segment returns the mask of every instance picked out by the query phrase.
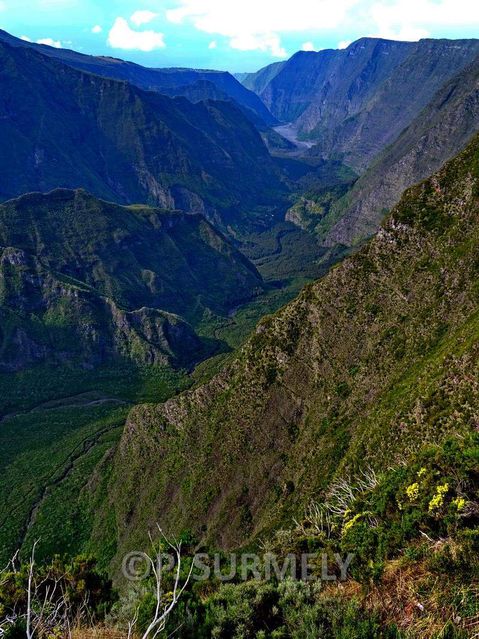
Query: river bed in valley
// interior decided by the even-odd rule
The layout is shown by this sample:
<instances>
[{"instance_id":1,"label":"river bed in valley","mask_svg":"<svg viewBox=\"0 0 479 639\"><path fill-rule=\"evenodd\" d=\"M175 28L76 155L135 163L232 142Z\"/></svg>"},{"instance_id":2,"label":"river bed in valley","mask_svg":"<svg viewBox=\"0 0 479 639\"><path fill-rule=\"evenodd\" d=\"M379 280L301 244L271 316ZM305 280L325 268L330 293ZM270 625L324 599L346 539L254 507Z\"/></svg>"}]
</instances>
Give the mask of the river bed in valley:
<instances>
[{"instance_id":1,"label":"river bed in valley","mask_svg":"<svg viewBox=\"0 0 479 639\"><path fill-rule=\"evenodd\" d=\"M298 139L298 132L297 128L294 123L290 123L273 128L276 132L289 141L295 144L298 148L298 149L303 151L311 148L314 146L314 142L310 142Z\"/></svg>"}]
</instances>

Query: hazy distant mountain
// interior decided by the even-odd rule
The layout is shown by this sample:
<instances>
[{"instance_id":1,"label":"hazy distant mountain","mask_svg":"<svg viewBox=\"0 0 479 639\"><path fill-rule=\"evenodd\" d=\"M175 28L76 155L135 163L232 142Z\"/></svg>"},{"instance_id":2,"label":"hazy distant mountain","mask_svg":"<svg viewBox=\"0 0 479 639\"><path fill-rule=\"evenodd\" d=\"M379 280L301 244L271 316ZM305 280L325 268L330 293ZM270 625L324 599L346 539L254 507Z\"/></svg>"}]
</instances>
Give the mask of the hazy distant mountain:
<instances>
[{"instance_id":1,"label":"hazy distant mountain","mask_svg":"<svg viewBox=\"0 0 479 639\"><path fill-rule=\"evenodd\" d=\"M100 197L122 203L144 203L205 213L210 219L215 219L223 226L254 222L251 209L269 204L280 185L279 174L258 132L233 102L211 101L194 104L183 98L173 99L155 92L146 92L122 81L107 79L72 68L31 48L0 44L0 198L4 200L31 191L47 191L57 187L84 188Z\"/></svg>"},{"instance_id":2,"label":"hazy distant mountain","mask_svg":"<svg viewBox=\"0 0 479 639\"><path fill-rule=\"evenodd\" d=\"M472 62L479 52L479 40L422 40L416 43L392 41L373 38L362 38L344 50L326 50L318 52L299 52L284 64L268 67L246 81L247 86L254 87L274 115L284 122L295 122L302 136L317 142L314 152L321 157L342 159L356 170L364 170L383 148L394 141L404 128L408 126L446 82Z\"/></svg>"},{"instance_id":3,"label":"hazy distant mountain","mask_svg":"<svg viewBox=\"0 0 479 639\"><path fill-rule=\"evenodd\" d=\"M146 364L189 365L208 353L186 320L199 320L205 311L225 315L237 305L254 297L263 288L262 280L254 267L239 253L201 216L137 206L125 207L101 201L83 191L56 190L48 194L29 194L0 205L0 334L2 338L0 369L19 369L41 361L71 362L94 365L116 358L123 358Z\"/></svg>"},{"instance_id":4,"label":"hazy distant mountain","mask_svg":"<svg viewBox=\"0 0 479 639\"><path fill-rule=\"evenodd\" d=\"M475 62L444 85L430 103L392 145L381 154L366 173L357 181L352 190L333 207L330 219L326 218L318 228L327 244L353 244L377 232L385 213L398 201L403 190L425 178L465 147L473 134L479 130L479 56Z\"/></svg>"},{"instance_id":5,"label":"hazy distant mountain","mask_svg":"<svg viewBox=\"0 0 479 639\"><path fill-rule=\"evenodd\" d=\"M237 79L247 88L256 93L261 94L267 86L281 71L287 62L283 61L273 63L254 73L250 73L236 74Z\"/></svg>"},{"instance_id":6,"label":"hazy distant mountain","mask_svg":"<svg viewBox=\"0 0 479 639\"><path fill-rule=\"evenodd\" d=\"M53 58L60 60L69 66L108 78L124 80L142 89L155 91L172 96L184 96L197 101L207 99L233 99L253 119L258 119L268 125L276 124L275 119L255 93L247 89L228 72L205 70L174 68L168 69L153 69L115 58L89 56L70 50L51 47L28 42L14 37L0 29L0 41L16 47L28 47ZM198 91L198 83L201 83L202 90Z\"/></svg>"}]
</instances>

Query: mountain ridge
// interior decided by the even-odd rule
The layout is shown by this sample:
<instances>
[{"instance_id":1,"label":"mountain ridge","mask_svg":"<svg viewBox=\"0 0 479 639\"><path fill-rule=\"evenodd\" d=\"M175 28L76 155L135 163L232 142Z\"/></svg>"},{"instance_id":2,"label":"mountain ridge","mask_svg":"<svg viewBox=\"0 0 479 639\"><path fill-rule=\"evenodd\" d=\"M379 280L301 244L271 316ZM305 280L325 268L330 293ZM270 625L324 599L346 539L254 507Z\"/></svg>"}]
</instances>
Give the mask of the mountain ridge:
<instances>
[{"instance_id":1,"label":"mountain ridge","mask_svg":"<svg viewBox=\"0 0 479 639\"><path fill-rule=\"evenodd\" d=\"M128 359L144 364L189 367L219 347L203 343L188 322L198 322L204 313L225 315L238 305L255 297L263 288L262 279L252 264L201 216L137 206L127 207L100 201L82 190L58 189L48 194L32 193L0 205L0 269L1 335L0 364L5 370L18 370L48 360L96 366L113 359Z\"/></svg>"},{"instance_id":2,"label":"mountain ridge","mask_svg":"<svg viewBox=\"0 0 479 639\"><path fill-rule=\"evenodd\" d=\"M257 130L232 102L203 102L193 104L184 98L172 98L153 92L145 92L122 81L107 79L74 69L29 48L19 48L0 43L2 98L0 102L0 132L5 142L0 158L0 199L4 200L32 191L48 191L56 187L83 188L102 198L125 204L139 202L203 213L226 230L229 225L255 223L253 215L244 216L244 210L264 205L274 208L283 189L281 178ZM16 149L13 156L7 152L8 147ZM52 95L61 95L61 100L52 100Z\"/></svg>"},{"instance_id":3,"label":"mountain ridge","mask_svg":"<svg viewBox=\"0 0 479 639\"><path fill-rule=\"evenodd\" d=\"M473 63L450 80L438 91L432 100L411 124L401 134L396 141L381 153L373 164L359 179L349 193L333 205L331 217L339 220L323 235L326 245L333 245L338 242L350 245L360 242L376 232L384 215L398 200L404 189L424 179L463 149L479 128L479 55ZM324 224L331 227L331 220L325 219Z\"/></svg>"},{"instance_id":4,"label":"mountain ridge","mask_svg":"<svg viewBox=\"0 0 479 639\"><path fill-rule=\"evenodd\" d=\"M258 119L268 125L273 125L276 121L272 115L256 94L244 88L230 73L205 69L171 68L160 69L146 67L114 57L86 55L69 49L60 49L22 40L0 29L0 41L16 47L30 48L42 54L58 60L74 68L108 78L127 81L141 89L155 91L174 97L184 95L198 81L207 81L223 94L223 99L235 100L250 117L254 114L253 119ZM205 90L201 99L214 99L215 93L211 89Z\"/></svg>"},{"instance_id":5,"label":"mountain ridge","mask_svg":"<svg viewBox=\"0 0 479 639\"><path fill-rule=\"evenodd\" d=\"M479 53L479 40L425 39L418 42L405 42L373 38L362 38L342 50L326 50L318 52L298 52L275 73L278 67L273 67L273 77L259 94L278 119L296 124L304 138L316 142L314 152L321 157L340 159L357 171L363 171L384 147L392 143L430 101L438 90L452 77L468 65ZM262 76L268 72L262 69Z\"/></svg>"}]
</instances>

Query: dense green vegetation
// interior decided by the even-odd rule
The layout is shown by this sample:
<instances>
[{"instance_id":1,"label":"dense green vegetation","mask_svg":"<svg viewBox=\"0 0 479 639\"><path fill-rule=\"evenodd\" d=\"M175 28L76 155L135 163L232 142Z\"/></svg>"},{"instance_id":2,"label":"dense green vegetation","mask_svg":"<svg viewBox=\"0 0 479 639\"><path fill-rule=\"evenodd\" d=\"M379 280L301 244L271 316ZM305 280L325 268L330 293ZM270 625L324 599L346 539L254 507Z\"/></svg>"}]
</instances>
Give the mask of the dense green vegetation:
<instances>
[{"instance_id":1,"label":"dense green vegetation","mask_svg":"<svg viewBox=\"0 0 479 639\"><path fill-rule=\"evenodd\" d=\"M403 465L376 473L369 468L355 480L342 480L332 485L323 499L311 503L302 518L292 528L279 530L264 539L252 574L245 581L239 569L241 554L234 560L225 552L222 557L222 580L217 572L206 580L192 581L169 620L164 635L174 632L179 638L212 637L228 639L464 639L473 636L479 610L477 591L479 576L479 434L473 433L464 439L448 438L440 445L426 446ZM138 608L138 631L144 630L152 618L155 605L153 585L147 580L140 584L124 584L120 598L109 616L109 623L124 627ZM296 561L297 578L289 570L281 577L273 571L268 579L264 577L266 564L275 557L279 571L284 561ZM181 535L184 545L183 581L189 571L189 553L193 553L199 541L186 532ZM173 589L173 571L164 573L165 593ZM336 558L338 553L343 562L351 556L349 567L343 577ZM309 568L307 579L299 579L305 552ZM219 570L212 554L209 559L202 555L202 564Z\"/></svg>"},{"instance_id":2,"label":"dense green vegetation","mask_svg":"<svg viewBox=\"0 0 479 639\"><path fill-rule=\"evenodd\" d=\"M169 618L162 638L174 634L180 638L257 639L464 639L473 636L479 610L477 591L479 580L479 434L473 433L464 439L448 438L440 445L425 446L404 465L379 472L368 470L355 480L341 481L331 486L326 498L311 503L304 516L293 528L278 531L264 540L256 569L261 575L268 557L275 556L280 564L282 559L295 557L299 567L304 553L308 553L308 581L296 579L289 574L281 579L274 572L270 579L251 576L244 582L239 572L222 582L217 574L207 580L192 581ZM124 584L117 601L109 583L97 573L94 561L78 558L68 563L57 560L37 567L39 576L50 578L55 574L68 583L68 596L79 605L85 592L90 592L92 618L82 620L88 625L100 621L107 612L107 625L126 631L128 623L137 617L136 632L143 632L151 621L156 603L153 581ZM24 563L15 575L7 572L0 580L0 613L11 608L14 601L20 609L25 603L27 567ZM324 556L328 556L327 573L339 580L340 572L334 555L353 554L346 578L339 581L324 580ZM189 533L182 533L184 558L181 581L185 581L197 542ZM170 570L163 574L163 589L168 599L174 586L174 573ZM226 553L223 557L223 575L231 575L231 558ZM201 561L213 567L215 560L203 557Z\"/></svg>"},{"instance_id":3,"label":"dense green vegetation","mask_svg":"<svg viewBox=\"0 0 479 639\"><path fill-rule=\"evenodd\" d=\"M225 357L232 357L231 350L240 346L267 309L274 311L295 296L304 282L296 279L287 287L274 288L256 300L240 308L229 318L206 314L198 327L198 334L204 338L223 343L225 352L199 365L192 375L166 367L140 366L126 360L88 372L76 366L39 365L14 373L0 373L0 438L1 456L0 503L3 523L0 534L1 560L5 561L17 546L23 546L27 552L34 539L40 538L39 558L49 557L58 552L66 552L70 556L88 550L101 558L104 568L115 551L115 528L109 528L108 515L102 523L105 528L98 544L91 537L96 511L107 497L107 483L110 472L111 454L118 442L129 411L137 403L164 401L194 383L210 379ZM105 544L105 533L110 536L111 546Z\"/></svg>"},{"instance_id":4,"label":"dense green vegetation","mask_svg":"<svg viewBox=\"0 0 479 639\"><path fill-rule=\"evenodd\" d=\"M80 365L95 366L109 360L123 358L146 364L167 364L178 367L189 367L221 347L218 343L201 342L185 319L193 323L201 322L205 313L226 316L235 307L256 297L264 288L261 277L253 265L201 216L137 206L124 207L101 201L82 191L56 190L47 195L30 194L0 206L0 363L4 370L18 370L38 361L75 361Z\"/></svg>"},{"instance_id":5,"label":"dense green vegetation","mask_svg":"<svg viewBox=\"0 0 479 639\"><path fill-rule=\"evenodd\" d=\"M47 195L31 194L0 206L0 239L3 249L0 273L2 360L4 372L0 373L1 460L0 503L2 560L6 559L18 547L28 549L36 538L40 538L39 559L64 551L72 556L85 550L95 552L105 566L116 551L114 521L106 513L98 543L92 533L97 513L105 504L112 457L132 404L164 401L194 381L208 379L228 352L242 344L266 309L274 311L295 296L306 280L298 279L265 287L256 269L201 217L138 206L123 207L103 202L82 191L59 190ZM190 367L216 350L225 353L200 367L191 380L180 366ZM197 326L197 334L181 319L167 311L180 312ZM151 323L156 315L163 323L157 335ZM151 353L161 353L155 366Z\"/></svg>"},{"instance_id":6,"label":"dense green vegetation","mask_svg":"<svg viewBox=\"0 0 479 639\"><path fill-rule=\"evenodd\" d=\"M38 257L46 269L64 277L64 282L95 289L100 295L111 297L123 308L130 311L145 306L162 309L195 320L205 308L218 313L226 313L235 305L250 298L261 286L261 280L254 267L201 216L137 205L124 207L102 201L83 191L56 190L46 195L32 194L11 201L0 206L0 241L3 247L12 247Z\"/></svg>"},{"instance_id":7,"label":"dense green vegetation","mask_svg":"<svg viewBox=\"0 0 479 639\"><path fill-rule=\"evenodd\" d=\"M477 66L466 67L479 51L479 41L402 43L366 38L339 52L301 53L248 79L280 118L295 119L302 135L319 143L308 155L267 127L276 122L259 100L226 74L175 69L163 71L24 44L0 31L1 100L0 199L37 189L0 205L0 637L25 637L29 581L35 581L37 607L57 589L66 612L60 621L50 619L34 639L66 637L71 623L125 634L134 615L137 635L146 629L157 606L151 581L127 582L120 566L126 553L148 548L157 523L183 543L182 578L186 580L194 552L204 552L211 566L218 549L226 573L229 549L259 553L261 569L272 552L277 559L309 557L312 579L251 576L190 582L160 637L247 639L467 639L478 635L479 601L479 138L431 178L407 191L374 240L357 250L402 186L414 182L461 148L477 125ZM338 557L349 555L352 563L342 582L325 580L323 572L339 577ZM165 601L175 601L174 573L163 581ZM374 157L380 159L360 178L345 162L361 172ZM34 548L35 566L27 565Z\"/></svg>"},{"instance_id":8,"label":"dense green vegetation","mask_svg":"<svg viewBox=\"0 0 479 639\"><path fill-rule=\"evenodd\" d=\"M202 321L197 327L198 335L219 340L227 344L230 348L235 349L241 346L253 331L259 321L265 314L274 313L294 298L311 279L297 277L283 283L273 282L262 295L251 302L238 308L227 317L205 315ZM203 366L209 363L206 361Z\"/></svg>"},{"instance_id":9,"label":"dense green vegetation","mask_svg":"<svg viewBox=\"0 0 479 639\"><path fill-rule=\"evenodd\" d=\"M59 637L71 636L72 626L82 623L96 623L104 619L116 597L110 580L104 575L98 572L95 561L85 557L80 557L66 561L57 557L47 563L39 564L33 557L33 561L21 563L17 557L0 573L0 631L5 639L22 639L26 636L45 637L52 639Z\"/></svg>"},{"instance_id":10,"label":"dense green vegetation","mask_svg":"<svg viewBox=\"0 0 479 639\"><path fill-rule=\"evenodd\" d=\"M89 546L96 504L86 487L94 485L100 491L104 475L108 470L108 455L117 443L132 403L148 401L163 401L189 385L186 374L166 368L139 367L126 364L85 372L75 368L44 366L13 374L0 374L0 385L2 401L0 428L0 558L3 565L17 548L24 548L27 554L34 540L40 538L42 542L38 550L38 558L51 557L57 553L66 553L70 556L80 553ZM102 499L99 491L95 499Z\"/></svg>"},{"instance_id":11,"label":"dense green vegetation","mask_svg":"<svg viewBox=\"0 0 479 639\"><path fill-rule=\"evenodd\" d=\"M468 149L430 180L408 191L376 239L303 293L277 314L263 320L241 351L207 384L160 405L137 407L132 411L115 460L110 493L117 519L126 525L119 542L119 554L140 543L148 524L161 511L163 523L176 530L189 529L205 543L233 548L259 540L294 518L299 520L308 504L329 490L338 479L359 477L369 466L378 473L386 467L398 468L408 464L421 447L450 439L467 440L478 424L477 356L479 328L477 276L477 195L479 142L476 138ZM387 546L389 541L375 539L370 548ZM142 491L129 498L142 477Z\"/></svg>"}]
</instances>

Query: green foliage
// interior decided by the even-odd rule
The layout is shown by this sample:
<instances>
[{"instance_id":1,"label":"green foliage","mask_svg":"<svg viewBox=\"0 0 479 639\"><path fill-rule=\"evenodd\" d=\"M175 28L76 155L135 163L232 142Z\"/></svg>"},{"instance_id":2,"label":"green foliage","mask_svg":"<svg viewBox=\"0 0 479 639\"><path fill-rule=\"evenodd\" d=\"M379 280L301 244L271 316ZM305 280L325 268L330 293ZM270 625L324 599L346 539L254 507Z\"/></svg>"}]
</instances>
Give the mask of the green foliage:
<instances>
[{"instance_id":1,"label":"green foliage","mask_svg":"<svg viewBox=\"0 0 479 639\"><path fill-rule=\"evenodd\" d=\"M144 543L146 526L160 514L171 530L190 529L206 547L245 547L268 539L278 555L324 552L355 553L349 574L354 578L344 585L344 601L326 588L291 608L281 599L281 583L207 584L188 594L175 625L186 619L184 636L246 636L351 637L399 637L437 639L442 636L462 637L477 615L477 530L478 524L479 322L477 284L478 207L469 165L478 154L477 138L466 153L451 163L427 185L419 185L408 194L375 241L316 283L306 287L295 301L259 323L252 336L215 377L210 376L218 362L205 372L206 383L163 405L137 407L131 414L129 433L122 439L108 491L122 535L112 564L115 570L123 553ZM424 200L451 220L432 229L421 215ZM413 201L419 214L411 219L402 218ZM291 530L293 517L300 527Z\"/></svg>"},{"instance_id":2,"label":"green foliage","mask_svg":"<svg viewBox=\"0 0 479 639\"><path fill-rule=\"evenodd\" d=\"M317 186L312 190L311 189L297 196L296 200L292 207L288 210L287 219L293 222L302 228L312 233L316 233L318 229L323 230L323 222L327 219L336 203L347 193L348 189L352 187L354 180L349 175L349 180L342 184L339 175L337 181L329 186L321 188Z\"/></svg>"},{"instance_id":3,"label":"green foliage","mask_svg":"<svg viewBox=\"0 0 479 639\"><path fill-rule=\"evenodd\" d=\"M191 595L186 607L190 614L183 616L184 626L179 628L178 636L185 639L192 637L211 637L218 639L399 639L401 635L395 629L382 626L379 621L365 611L357 601L349 601L336 597L322 594L320 585L288 579L280 583L255 580L238 584L213 585L213 593L199 591ZM174 619L170 619L168 628L174 628L177 621L176 614Z\"/></svg>"},{"instance_id":4,"label":"green foliage","mask_svg":"<svg viewBox=\"0 0 479 639\"><path fill-rule=\"evenodd\" d=\"M436 176L409 191L376 240L277 313L263 320L242 350L227 359L227 367L213 378L221 357L198 370L196 379L208 382L164 406L160 403L188 386L180 374L127 365L129 361L186 367L212 351L208 348L220 338L233 347L240 345L263 310L275 311L306 279L322 273L348 249L326 249L289 222L274 224L284 213L280 177L254 129L230 105L176 101L70 70L60 73L66 103L51 105L51 86L59 81L58 68L35 53L0 47L12 108L18 107L20 129L0 117L5 148L17 148L19 161L0 164L14 192L47 183L44 159L54 158L59 172L47 179L74 187L79 176L94 193L124 201L154 201L208 211L237 240L270 284L265 298L253 299L265 289L256 269L201 217L136 206L124 207L99 201L82 191L59 190L46 196L33 193L0 206L0 358L5 369L16 370L53 355L61 370L45 368L0 378L0 390L5 397L0 443L0 545L6 557L19 545L25 559L37 535L43 539L39 556L52 557L59 548L72 556L85 549L97 551L100 564L115 571L127 543L140 548L150 524L160 515L173 530L188 530L184 540L235 547L267 537L283 522L302 519L296 530L279 531L273 541L282 551L354 552L353 583L344 597L316 583L253 581L223 585L212 582L190 589L172 618L170 632L179 626L184 637L373 639L400 637L390 610L367 603L390 586L393 563L422 570L418 590L436 607L422 627L442 623L441 637L458 637L477 614L474 585L478 571L478 289L478 141ZM340 162L303 168L293 161L281 163L289 178L309 187L289 210L289 220L322 235L339 219L335 203L353 177ZM109 584L89 582L90 562L82 567L51 563L43 570L60 571L76 601L91 589L100 594L93 608L99 619L111 602ZM5 607L23 604L25 568L6 580ZM140 594L140 627L145 627L154 603L150 593ZM40 160L34 174L19 170L27 157ZM171 312L183 314L206 339L202 345L190 327ZM114 354L117 372L97 369ZM84 373L63 366L65 360L83 364ZM94 132L81 146L75 139L80 131ZM22 121L25 98L34 121ZM324 185L309 188L323 170ZM45 148L38 157L31 140ZM97 159L110 167L107 177ZM149 402L130 411L130 403Z\"/></svg>"},{"instance_id":5,"label":"green foliage","mask_svg":"<svg viewBox=\"0 0 479 639\"><path fill-rule=\"evenodd\" d=\"M129 359L142 364L169 364L178 368L190 366L218 350L219 343L215 339L201 341L186 320L199 324L205 314L225 316L234 308L254 298L263 291L263 283L255 267L201 216L144 207L124 207L98 200L83 191L57 190L47 195L30 194L0 206L0 242L2 246L0 270L0 366L7 370L17 370L42 361L74 362L90 368L114 359Z\"/></svg>"},{"instance_id":6,"label":"green foliage","mask_svg":"<svg viewBox=\"0 0 479 639\"><path fill-rule=\"evenodd\" d=\"M433 539L454 538L465 542L463 553L464 564L468 564L477 535L477 511L479 507L479 479L477 472L479 465L479 434L472 434L466 440L448 439L442 445L426 448L405 468L390 471L380 477L378 485L373 490L359 493L340 524L341 532L340 550L357 552L355 564L356 575L364 579L371 571L384 565L385 560L395 556L412 540L424 535ZM479 569L479 564L472 562L469 566L469 574ZM446 546L441 553L446 559L450 549ZM454 568L459 571L460 561ZM437 555L435 561L441 562Z\"/></svg>"},{"instance_id":7,"label":"green foliage","mask_svg":"<svg viewBox=\"0 0 479 639\"><path fill-rule=\"evenodd\" d=\"M478 515L479 509L479 434L471 434L466 440L450 438L442 444L424 448L406 465L360 481L334 493L338 502L330 501L331 514L336 512L346 493L355 495L344 514L333 514L327 535L317 534L307 521L288 535L289 543L287 547L281 545L284 535L277 533L272 548L278 554L289 552L304 553L306 545L321 552L355 553L348 582L338 587L321 582L317 573L310 583L288 578L282 581L253 579L249 581L220 584L214 580L197 583L190 587L181 606L169 621L167 633L179 626L179 637L213 637L219 639L391 639L432 637L438 638L464 639L469 636L465 628L472 627L478 611L477 593L479 537ZM406 613L388 590L394 587L383 569L399 559L404 570L420 570L421 580L408 586L412 593L403 606L414 605L418 599L424 601L426 610L415 629L411 619L401 621L401 615ZM440 508L430 509L431 496L443 494ZM362 583L352 597L349 585L353 579ZM392 606L382 604L383 596L391 597ZM395 621L411 626L401 632ZM465 503L458 511L458 495ZM448 483L448 491L437 490Z\"/></svg>"},{"instance_id":8,"label":"green foliage","mask_svg":"<svg viewBox=\"0 0 479 639\"><path fill-rule=\"evenodd\" d=\"M198 334L210 338L215 338L225 342L230 348L235 349L239 348L253 332L259 321L267 315L276 312L283 306L295 298L309 280L305 278L294 278L281 285L271 284L263 295L248 303L243 305L227 318L206 315L196 329ZM200 364L196 368L200 370L216 364L214 357ZM219 356L224 359L225 354Z\"/></svg>"},{"instance_id":9,"label":"green foliage","mask_svg":"<svg viewBox=\"0 0 479 639\"><path fill-rule=\"evenodd\" d=\"M67 624L78 624L86 621L90 624L103 620L117 598L110 580L103 574L98 572L95 560L82 556L67 561L57 557L46 563L23 563L17 566L15 560L0 576L0 620L7 618L17 619L10 627L5 635L11 639L20 635L25 628L29 596L33 613L41 614L41 609L45 608L44 613L46 617L58 607L59 611L58 618L45 628L39 625L38 636L53 638L61 635ZM29 594L29 581L31 582Z\"/></svg>"},{"instance_id":10,"label":"green foliage","mask_svg":"<svg viewBox=\"0 0 479 639\"><path fill-rule=\"evenodd\" d=\"M116 368L101 368L93 372L66 367L41 367L15 374L0 375L3 417L0 435L0 557L3 564L22 544L27 555L33 540L41 537L42 543L38 550L39 558L48 558L57 553L67 553L72 556L90 547L105 567L115 550L115 533L106 519L101 523L106 532L103 547L97 547L91 539L93 522L98 515L98 507L106 496L106 487L103 482L111 463L111 452L116 446L132 403L142 401L162 401L183 389L190 383L186 375L163 368L144 368L125 364Z\"/></svg>"},{"instance_id":11,"label":"green foliage","mask_svg":"<svg viewBox=\"0 0 479 639\"><path fill-rule=\"evenodd\" d=\"M254 263L265 280L274 285L283 282L289 282L298 279L317 279L326 273L330 265L339 261L344 255L340 247L330 250L320 246L313 235L290 222L281 222L259 232L243 236L242 251Z\"/></svg>"}]
</instances>

